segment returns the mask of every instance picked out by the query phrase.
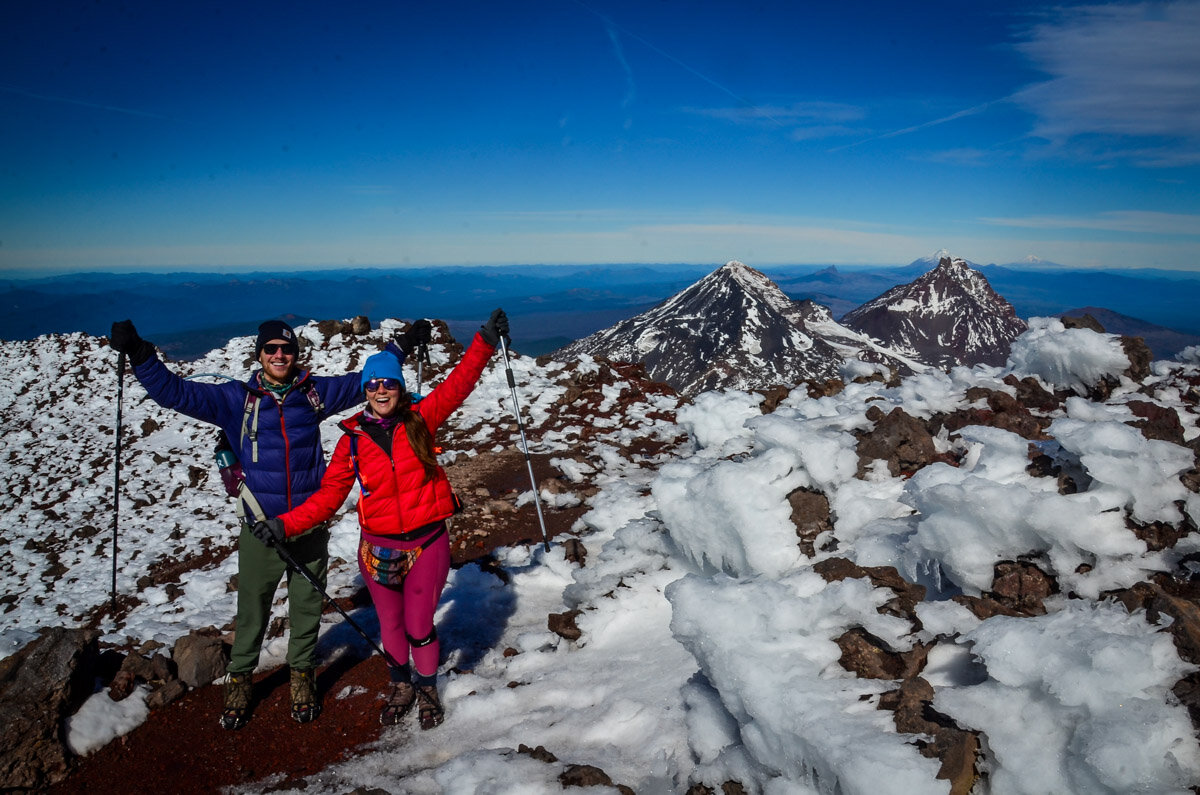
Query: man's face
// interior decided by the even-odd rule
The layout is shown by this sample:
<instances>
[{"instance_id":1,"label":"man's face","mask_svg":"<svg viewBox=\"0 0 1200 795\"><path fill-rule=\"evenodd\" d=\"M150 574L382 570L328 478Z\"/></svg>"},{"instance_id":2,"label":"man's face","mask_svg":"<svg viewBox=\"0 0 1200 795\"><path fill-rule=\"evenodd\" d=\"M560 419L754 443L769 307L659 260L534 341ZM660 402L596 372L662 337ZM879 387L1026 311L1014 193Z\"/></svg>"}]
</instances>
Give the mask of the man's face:
<instances>
[{"instance_id":1,"label":"man's face","mask_svg":"<svg viewBox=\"0 0 1200 795\"><path fill-rule=\"evenodd\" d=\"M263 371L263 376L269 383L282 384L289 382L295 370L298 350L295 343L276 338L270 341L264 345L259 357L259 362Z\"/></svg>"}]
</instances>

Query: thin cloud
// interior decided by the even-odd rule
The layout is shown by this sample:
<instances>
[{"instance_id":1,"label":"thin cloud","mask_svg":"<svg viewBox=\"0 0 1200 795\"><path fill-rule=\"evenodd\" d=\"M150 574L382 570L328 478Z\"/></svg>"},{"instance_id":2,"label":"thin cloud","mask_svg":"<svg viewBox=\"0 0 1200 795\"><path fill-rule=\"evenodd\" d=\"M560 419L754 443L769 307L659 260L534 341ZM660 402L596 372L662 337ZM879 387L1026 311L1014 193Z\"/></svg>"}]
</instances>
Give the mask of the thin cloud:
<instances>
[{"instance_id":1,"label":"thin cloud","mask_svg":"<svg viewBox=\"0 0 1200 795\"><path fill-rule=\"evenodd\" d=\"M861 107L841 103L813 101L814 102L799 102L788 105L766 105L707 108L684 107L683 112L741 123L750 123L768 120L779 123L786 122L816 122L826 124L837 124L861 120L867 115Z\"/></svg>"},{"instance_id":2,"label":"thin cloud","mask_svg":"<svg viewBox=\"0 0 1200 795\"><path fill-rule=\"evenodd\" d=\"M1051 78L1014 94L1014 100L1037 116L1034 134L1053 141L1087 134L1200 138L1200 4L1194 1L1091 6L1066 9L1057 21L1033 27L1017 48Z\"/></svg>"},{"instance_id":3,"label":"thin cloud","mask_svg":"<svg viewBox=\"0 0 1200 795\"><path fill-rule=\"evenodd\" d=\"M845 137L859 133L858 129L841 125L817 125L813 126L798 126L789 133L789 137L795 141L802 141L836 137Z\"/></svg>"},{"instance_id":4,"label":"thin cloud","mask_svg":"<svg viewBox=\"0 0 1200 795\"><path fill-rule=\"evenodd\" d=\"M993 155L991 151L975 148L964 147L937 152L927 155L924 159L930 162L967 166L977 166L986 164Z\"/></svg>"},{"instance_id":5,"label":"thin cloud","mask_svg":"<svg viewBox=\"0 0 1200 795\"><path fill-rule=\"evenodd\" d=\"M1058 216L1054 215L1015 217L982 218L981 221L990 225L1045 230L1064 230L1068 229L1147 234L1200 236L1200 216L1142 211L1111 211L1088 216Z\"/></svg>"},{"instance_id":6,"label":"thin cloud","mask_svg":"<svg viewBox=\"0 0 1200 795\"><path fill-rule=\"evenodd\" d=\"M169 120L169 118L160 114L117 106L90 102L81 100L33 92L10 86L0 85L0 91L49 102L61 103L142 117L164 120Z\"/></svg>"}]
</instances>

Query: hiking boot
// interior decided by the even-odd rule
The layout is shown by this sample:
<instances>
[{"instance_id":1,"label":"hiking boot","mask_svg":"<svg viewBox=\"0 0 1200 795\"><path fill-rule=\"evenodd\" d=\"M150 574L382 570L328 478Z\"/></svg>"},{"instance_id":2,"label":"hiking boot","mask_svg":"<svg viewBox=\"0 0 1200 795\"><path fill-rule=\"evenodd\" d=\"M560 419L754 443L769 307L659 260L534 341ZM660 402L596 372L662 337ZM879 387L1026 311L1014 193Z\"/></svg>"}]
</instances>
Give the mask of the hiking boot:
<instances>
[{"instance_id":1,"label":"hiking boot","mask_svg":"<svg viewBox=\"0 0 1200 795\"><path fill-rule=\"evenodd\" d=\"M321 710L317 697L314 673L313 669L292 669L290 676L290 693L292 717L299 723L311 722L317 718Z\"/></svg>"},{"instance_id":2,"label":"hiking boot","mask_svg":"<svg viewBox=\"0 0 1200 795\"><path fill-rule=\"evenodd\" d=\"M436 685L424 685L416 687L416 699L419 703L418 706L419 722L422 730L429 730L441 724L444 719L444 711L439 698Z\"/></svg>"},{"instance_id":3,"label":"hiking boot","mask_svg":"<svg viewBox=\"0 0 1200 795\"><path fill-rule=\"evenodd\" d=\"M385 726L398 724L412 707L416 698L416 690L410 682L392 682L390 691L385 699L380 715L380 723Z\"/></svg>"},{"instance_id":4,"label":"hiking boot","mask_svg":"<svg viewBox=\"0 0 1200 795\"><path fill-rule=\"evenodd\" d=\"M251 674L229 674L224 685L224 702L220 722L223 728L229 730L236 730L241 728L248 722L252 679Z\"/></svg>"}]
</instances>

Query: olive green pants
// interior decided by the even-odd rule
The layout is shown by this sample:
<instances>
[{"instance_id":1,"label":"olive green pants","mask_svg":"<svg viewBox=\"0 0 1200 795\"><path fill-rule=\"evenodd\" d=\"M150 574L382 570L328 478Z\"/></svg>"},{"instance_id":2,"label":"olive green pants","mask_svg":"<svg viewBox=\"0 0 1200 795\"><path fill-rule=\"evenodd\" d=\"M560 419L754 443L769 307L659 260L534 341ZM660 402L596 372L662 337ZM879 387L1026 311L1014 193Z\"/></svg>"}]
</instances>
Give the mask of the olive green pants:
<instances>
[{"instance_id":1,"label":"olive green pants","mask_svg":"<svg viewBox=\"0 0 1200 795\"><path fill-rule=\"evenodd\" d=\"M315 667L315 653L324 598L305 577L290 570L278 553L260 542L244 524L239 538L236 630L228 672L236 674L251 674L257 666L262 643L270 620L271 608L280 579L287 574L289 636L287 662L292 669L310 669ZM324 587L328 561L327 547L329 537L328 528L319 528L286 543L286 547L296 561L304 566Z\"/></svg>"}]
</instances>

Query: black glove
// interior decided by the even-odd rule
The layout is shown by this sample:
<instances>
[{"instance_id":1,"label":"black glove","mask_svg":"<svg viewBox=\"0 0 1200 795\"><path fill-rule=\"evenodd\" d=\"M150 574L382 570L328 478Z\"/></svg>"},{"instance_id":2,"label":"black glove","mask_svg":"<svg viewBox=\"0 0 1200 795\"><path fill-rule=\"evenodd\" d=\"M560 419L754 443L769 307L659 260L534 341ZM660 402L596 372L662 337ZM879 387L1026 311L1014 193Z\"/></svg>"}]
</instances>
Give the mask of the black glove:
<instances>
[{"instance_id":1,"label":"black glove","mask_svg":"<svg viewBox=\"0 0 1200 795\"><path fill-rule=\"evenodd\" d=\"M110 334L110 344L115 350L128 356L132 365L136 367L152 357L155 353L154 346L140 337L136 329L130 320L113 322Z\"/></svg>"},{"instance_id":2,"label":"black glove","mask_svg":"<svg viewBox=\"0 0 1200 795\"><path fill-rule=\"evenodd\" d=\"M427 319L418 319L406 330L395 335L395 342L404 352L406 356L410 355L416 346L420 344L428 344L431 340L432 325Z\"/></svg>"},{"instance_id":3,"label":"black glove","mask_svg":"<svg viewBox=\"0 0 1200 795\"><path fill-rule=\"evenodd\" d=\"M256 523L252 526L251 531L254 536L267 546L271 547L286 540L286 536L282 520L275 518L270 518Z\"/></svg>"},{"instance_id":4,"label":"black glove","mask_svg":"<svg viewBox=\"0 0 1200 795\"><path fill-rule=\"evenodd\" d=\"M488 320L481 328L480 333L486 343L493 347L498 346L502 336L506 343L510 343L508 318L502 309L498 308L492 312Z\"/></svg>"}]
</instances>

